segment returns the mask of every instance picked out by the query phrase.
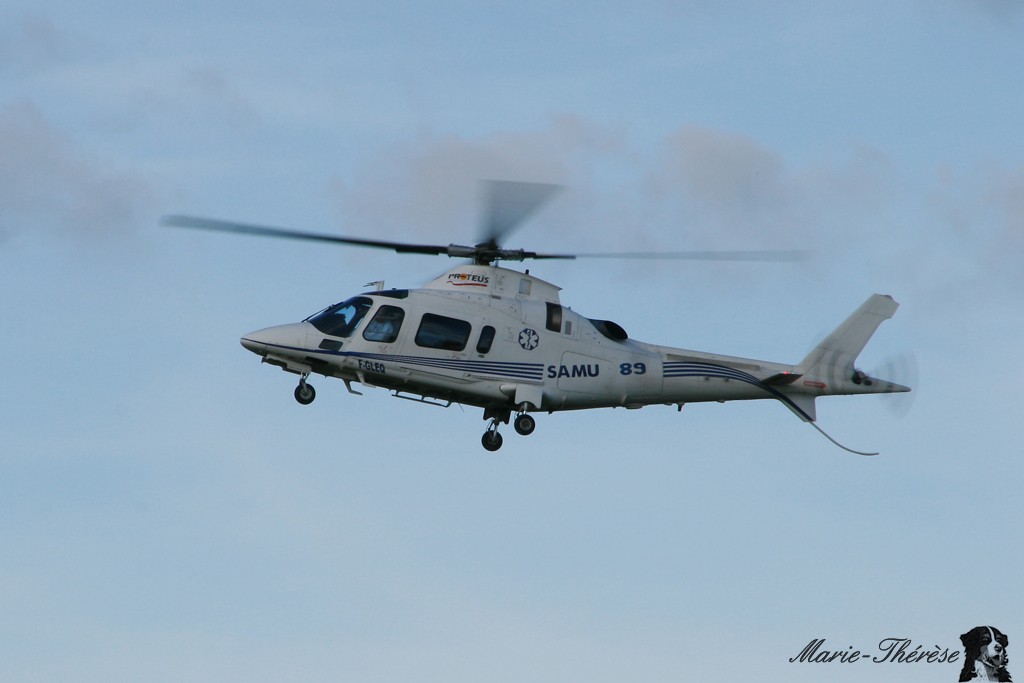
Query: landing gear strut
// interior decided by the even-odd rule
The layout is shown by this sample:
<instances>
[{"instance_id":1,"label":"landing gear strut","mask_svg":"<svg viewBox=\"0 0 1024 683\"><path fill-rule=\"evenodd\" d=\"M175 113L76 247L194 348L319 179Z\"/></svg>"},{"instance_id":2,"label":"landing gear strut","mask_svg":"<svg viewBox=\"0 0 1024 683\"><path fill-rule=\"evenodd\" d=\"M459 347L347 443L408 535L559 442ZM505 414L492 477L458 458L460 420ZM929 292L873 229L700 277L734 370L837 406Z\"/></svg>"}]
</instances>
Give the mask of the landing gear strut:
<instances>
[{"instance_id":1,"label":"landing gear strut","mask_svg":"<svg viewBox=\"0 0 1024 683\"><path fill-rule=\"evenodd\" d=\"M303 405L308 405L313 402L316 396L315 390L313 386L306 383L306 375L301 375L299 383L294 392L295 401Z\"/></svg>"},{"instance_id":2,"label":"landing gear strut","mask_svg":"<svg viewBox=\"0 0 1024 683\"><path fill-rule=\"evenodd\" d=\"M481 443L486 450L493 452L501 448L503 440L498 430L500 424L509 422L512 417L512 410L506 406L486 407L483 415L485 420L491 421L481 439ZM512 425L518 434L525 436L532 434L536 427L536 420L526 412L532 405L524 403L519 405Z\"/></svg>"}]
</instances>

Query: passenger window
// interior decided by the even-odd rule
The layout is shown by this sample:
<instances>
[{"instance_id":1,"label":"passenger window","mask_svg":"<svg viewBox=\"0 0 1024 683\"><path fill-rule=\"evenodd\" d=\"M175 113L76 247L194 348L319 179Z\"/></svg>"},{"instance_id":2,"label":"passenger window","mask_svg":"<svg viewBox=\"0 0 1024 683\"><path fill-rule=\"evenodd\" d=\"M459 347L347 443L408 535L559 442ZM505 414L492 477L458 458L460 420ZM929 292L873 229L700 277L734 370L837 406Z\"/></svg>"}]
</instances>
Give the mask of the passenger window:
<instances>
[{"instance_id":1,"label":"passenger window","mask_svg":"<svg viewBox=\"0 0 1024 683\"><path fill-rule=\"evenodd\" d=\"M546 328L551 331L557 332L561 332L562 324L562 307L558 304L548 302L547 304L547 309Z\"/></svg>"},{"instance_id":2,"label":"passenger window","mask_svg":"<svg viewBox=\"0 0 1024 683\"><path fill-rule=\"evenodd\" d=\"M476 347L477 353L484 354L488 353L492 346L495 335L495 328L489 325L482 328Z\"/></svg>"},{"instance_id":3,"label":"passenger window","mask_svg":"<svg viewBox=\"0 0 1024 683\"><path fill-rule=\"evenodd\" d=\"M423 315L420 325L415 337L415 343L420 347L457 351L462 351L466 346L472 326L468 322L439 315L427 313Z\"/></svg>"},{"instance_id":4,"label":"passenger window","mask_svg":"<svg viewBox=\"0 0 1024 683\"><path fill-rule=\"evenodd\" d=\"M365 328L363 334L365 340L385 343L392 343L397 339L404 317L404 310L395 306L383 305L377 311Z\"/></svg>"}]
</instances>

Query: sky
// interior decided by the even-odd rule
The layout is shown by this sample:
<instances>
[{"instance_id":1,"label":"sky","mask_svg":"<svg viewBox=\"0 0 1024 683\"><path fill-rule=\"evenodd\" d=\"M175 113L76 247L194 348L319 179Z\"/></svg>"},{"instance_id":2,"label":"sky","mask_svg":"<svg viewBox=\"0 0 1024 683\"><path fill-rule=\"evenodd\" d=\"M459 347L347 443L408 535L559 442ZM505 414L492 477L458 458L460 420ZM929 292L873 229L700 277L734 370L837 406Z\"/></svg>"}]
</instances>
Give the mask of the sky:
<instances>
[{"instance_id":1,"label":"sky","mask_svg":"<svg viewBox=\"0 0 1024 683\"><path fill-rule=\"evenodd\" d=\"M1008 633L1011 674L1024 626L1024 603L1011 578L1022 561L1021 360L1024 235L1024 8L1010 0L596 2L575 6L538 2L90 2L8 0L0 11L0 331L0 681L684 681L707 677L772 681L956 681L962 662L789 662L814 638L827 649L876 655L883 638L910 638L911 649L960 651L959 634L983 624ZM181 213L391 240L468 243L476 236L481 178L561 183L565 189L504 245L548 252L713 249L810 249L806 263L534 262L530 272L563 287L562 304L621 324L633 339L793 364L873 292L891 294L902 307L873 337L858 365L915 387L911 395L822 398L818 424L844 444L881 454L867 459L837 449L775 401L544 414L528 439L507 429L500 453L482 451L480 410L422 406L319 378L317 402L304 408L291 398L295 377L261 364L237 343L250 330L298 320L381 279L390 287L417 287L452 265L445 259L161 228L160 216Z\"/></svg>"}]
</instances>

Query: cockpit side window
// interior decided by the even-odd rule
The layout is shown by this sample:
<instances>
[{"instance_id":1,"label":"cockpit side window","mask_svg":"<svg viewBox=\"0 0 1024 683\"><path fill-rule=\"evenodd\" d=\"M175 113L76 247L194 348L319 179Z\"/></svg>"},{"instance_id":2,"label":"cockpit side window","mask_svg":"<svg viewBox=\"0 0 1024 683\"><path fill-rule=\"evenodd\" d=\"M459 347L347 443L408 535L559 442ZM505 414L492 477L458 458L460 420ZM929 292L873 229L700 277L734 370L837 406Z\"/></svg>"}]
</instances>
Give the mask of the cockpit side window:
<instances>
[{"instance_id":1,"label":"cockpit side window","mask_svg":"<svg viewBox=\"0 0 1024 683\"><path fill-rule=\"evenodd\" d=\"M323 334L336 337L349 337L362 319L373 305L372 299L365 297L354 297L330 307L306 319L312 324Z\"/></svg>"},{"instance_id":2,"label":"cockpit side window","mask_svg":"<svg viewBox=\"0 0 1024 683\"><path fill-rule=\"evenodd\" d=\"M386 343L391 343L397 340L404 317L404 310L398 307L387 305L382 305L367 324L363 333L364 340Z\"/></svg>"}]
</instances>

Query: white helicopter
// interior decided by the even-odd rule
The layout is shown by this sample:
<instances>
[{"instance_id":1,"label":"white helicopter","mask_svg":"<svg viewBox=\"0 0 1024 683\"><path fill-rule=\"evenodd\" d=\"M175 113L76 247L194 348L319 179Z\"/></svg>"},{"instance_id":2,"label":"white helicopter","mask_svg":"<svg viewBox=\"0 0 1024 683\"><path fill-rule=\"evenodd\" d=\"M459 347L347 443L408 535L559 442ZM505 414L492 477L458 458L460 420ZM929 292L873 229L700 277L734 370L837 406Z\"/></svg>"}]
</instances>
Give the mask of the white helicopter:
<instances>
[{"instance_id":1,"label":"white helicopter","mask_svg":"<svg viewBox=\"0 0 1024 683\"><path fill-rule=\"evenodd\" d=\"M816 425L815 399L821 396L907 392L909 387L872 377L853 366L856 358L881 323L893 315L899 306L889 295L874 294L796 365L707 353L636 341L615 321L587 318L560 303L560 288L533 275L497 266L498 261L592 257L622 257L773 261L798 260L802 253L781 251L584 254L547 254L502 248L498 241L552 195L559 186L536 183L489 181L485 239L475 246L411 244L306 232L180 215L164 217L164 225L388 249L400 253L446 255L471 261L448 269L422 288L367 291L330 306L300 322L270 327L243 335L241 346L299 378L294 397L302 405L310 404L317 394L307 379L312 373L341 379L350 393L360 394L351 383L389 389L395 397L446 407L456 403L482 408L487 427L482 437L483 448L494 452L503 445L499 425L511 422L517 434L530 435L537 425L532 413L611 407L639 408L649 405L675 405L680 411L685 403L767 399L777 400L839 447L861 455L875 455L842 446Z\"/></svg>"}]
</instances>

